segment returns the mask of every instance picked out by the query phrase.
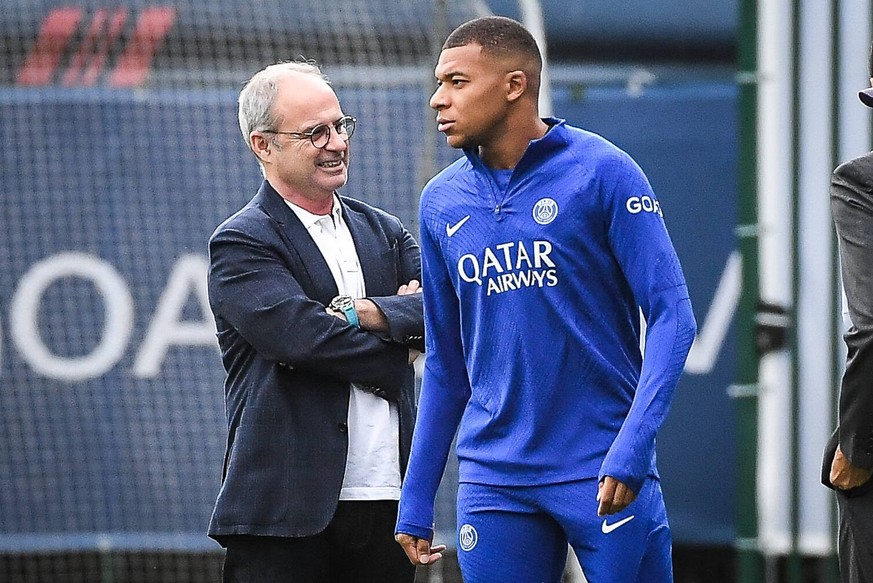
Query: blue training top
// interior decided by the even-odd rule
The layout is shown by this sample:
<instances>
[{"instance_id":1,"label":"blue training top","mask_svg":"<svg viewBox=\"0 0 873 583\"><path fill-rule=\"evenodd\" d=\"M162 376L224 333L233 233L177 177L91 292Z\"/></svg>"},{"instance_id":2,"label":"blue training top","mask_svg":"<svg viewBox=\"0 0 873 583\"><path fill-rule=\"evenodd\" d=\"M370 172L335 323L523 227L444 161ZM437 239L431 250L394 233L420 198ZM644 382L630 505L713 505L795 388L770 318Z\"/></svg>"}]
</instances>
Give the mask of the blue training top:
<instances>
[{"instance_id":1,"label":"blue training top","mask_svg":"<svg viewBox=\"0 0 873 583\"><path fill-rule=\"evenodd\" d=\"M603 138L551 118L544 120L552 127L543 138L532 141L512 173L488 169L473 149L432 179L422 193L420 217L427 356L411 455L402 491L397 531L424 538L432 537L434 499L456 429L460 481L496 485L534 485L612 475L638 493L646 476L655 476L655 435L666 414L696 330L684 277L662 218L662 211L643 172L628 155ZM640 310L647 324L644 359L640 350Z\"/></svg>"}]
</instances>

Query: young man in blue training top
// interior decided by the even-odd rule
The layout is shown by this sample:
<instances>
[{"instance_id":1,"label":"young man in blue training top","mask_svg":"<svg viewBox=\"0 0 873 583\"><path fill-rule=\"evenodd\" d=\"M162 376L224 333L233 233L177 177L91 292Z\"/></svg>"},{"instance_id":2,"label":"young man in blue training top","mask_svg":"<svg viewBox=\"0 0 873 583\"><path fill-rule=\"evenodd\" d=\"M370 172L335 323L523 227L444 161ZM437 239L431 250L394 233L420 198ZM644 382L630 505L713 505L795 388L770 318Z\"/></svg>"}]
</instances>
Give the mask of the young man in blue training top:
<instances>
[{"instance_id":1,"label":"young man in blue training top","mask_svg":"<svg viewBox=\"0 0 873 583\"><path fill-rule=\"evenodd\" d=\"M573 547L588 579L597 583L672 582L671 538L655 463L655 435L664 418L696 330L684 277L663 221L661 208L643 172L627 154L597 135L566 125L563 120L539 117L537 107L542 60L533 37L517 21L490 16L460 25L445 42L435 72L438 85L430 103L449 145L466 154L430 181L422 195L420 217L428 356L408 472L402 490L396 538L414 564L429 564L440 558L440 547L431 547L434 499L453 437L459 426L458 555L465 582L559 582L565 564L567 541ZM640 310L648 323L644 355L640 352Z\"/></svg>"}]
</instances>

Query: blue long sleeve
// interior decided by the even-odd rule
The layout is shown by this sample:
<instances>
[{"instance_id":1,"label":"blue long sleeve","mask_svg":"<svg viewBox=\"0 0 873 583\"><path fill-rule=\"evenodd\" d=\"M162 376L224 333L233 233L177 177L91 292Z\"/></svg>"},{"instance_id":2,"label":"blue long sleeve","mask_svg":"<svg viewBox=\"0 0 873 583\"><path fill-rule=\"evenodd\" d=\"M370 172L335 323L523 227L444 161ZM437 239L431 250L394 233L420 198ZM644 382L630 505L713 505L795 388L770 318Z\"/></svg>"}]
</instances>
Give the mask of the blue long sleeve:
<instances>
[{"instance_id":1,"label":"blue long sleeve","mask_svg":"<svg viewBox=\"0 0 873 583\"><path fill-rule=\"evenodd\" d=\"M629 412L605 458L598 476L600 480L608 475L619 480L638 493L646 477L655 454L655 436L668 412L675 386L682 372L685 360L694 338L696 327L689 300L680 288L674 288L663 294L662 305L656 306L646 317L648 323L642 372Z\"/></svg>"},{"instance_id":2,"label":"blue long sleeve","mask_svg":"<svg viewBox=\"0 0 873 583\"><path fill-rule=\"evenodd\" d=\"M440 261L430 233L422 228L423 293L425 302L426 358L412 451L401 495L397 531L428 539L432 536L435 497L445 467L452 442L471 391L465 370L459 325L460 317L457 298L453 293L444 264Z\"/></svg>"},{"instance_id":3,"label":"blue long sleeve","mask_svg":"<svg viewBox=\"0 0 873 583\"><path fill-rule=\"evenodd\" d=\"M401 497L398 530L421 537L430 537L434 499L456 429L460 482L520 486L613 476L637 491L647 476L657 476L654 439L667 413L696 330L684 277L665 225L661 206L639 166L625 153L597 135L564 125L561 120L546 120L552 127L545 137L531 142L517 166L499 181L472 150L431 180L422 193L420 216L428 357L410 463ZM647 326L645 353L640 352L641 312Z\"/></svg>"}]
</instances>

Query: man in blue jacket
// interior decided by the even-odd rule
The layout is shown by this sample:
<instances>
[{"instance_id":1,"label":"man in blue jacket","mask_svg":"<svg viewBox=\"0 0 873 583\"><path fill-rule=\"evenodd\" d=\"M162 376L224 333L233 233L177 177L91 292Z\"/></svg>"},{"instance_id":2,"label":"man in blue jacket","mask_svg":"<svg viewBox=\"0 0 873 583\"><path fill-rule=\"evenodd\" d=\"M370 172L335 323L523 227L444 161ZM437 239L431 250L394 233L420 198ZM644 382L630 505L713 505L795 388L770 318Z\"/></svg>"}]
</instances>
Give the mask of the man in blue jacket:
<instances>
[{"instance_id":1,"label":"man in blue jacket","mask_svg":"<svg viewBox=\"0 0 873 583\"><path fill-rule=\"evenodd\" d=\"M427 357L408 473L402 491L396 537L414 564L431 564L441 553L431 547L434 497L456 428L460 478L458 494L458 555L465 582L559 582L570 542L588 579L600 583L660 583L672 581L671 538L655 462L655 435L665 416L696 330L684 277L663 220L662 209L642 171L627 154L599 136L538 115L537 104L542 60L533 37L517 21L491 16L462 24L445 42L435 71L438 86L430 101L449 146L463 150L464 156L432 179L423 191L420 210ZM641 312L647 324L644 355L640 350Z\"/></svg>"},{"instance_id":2,"label":"man in blue jacket","mask_svg":"<svg viewBox=\"0 0 873 583\"><path fill-rule=\"evenodd\" d=\"M227 377L225 391L228 440L221 487L209 527L209 534L227 548L223 575L226 582L363 583L412 583L415 571L392 538L401 483L407 461L414 419L413 362L423 345L419 247L397 218L359 201L335 194L348 178L349 144L357 120L343 112L336 95L318 67L308 61L274 64L253 76L239 96L239 122L243 137L260 164L265 179L252 201L217 228L210 240L209 296Z\"/></svg>"}]
</instances>

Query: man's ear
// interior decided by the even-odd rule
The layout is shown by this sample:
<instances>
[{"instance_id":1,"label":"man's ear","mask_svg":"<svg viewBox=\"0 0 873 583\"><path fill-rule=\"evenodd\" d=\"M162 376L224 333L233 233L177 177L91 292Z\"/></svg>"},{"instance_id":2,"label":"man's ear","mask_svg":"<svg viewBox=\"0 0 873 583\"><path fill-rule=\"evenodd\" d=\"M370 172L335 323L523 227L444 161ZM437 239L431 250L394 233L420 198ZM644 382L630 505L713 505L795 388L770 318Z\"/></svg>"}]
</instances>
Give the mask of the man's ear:
<instances>
[{"instance_id":1,"label":"man's ear","mask_svg":"<svg viewBox=\"0 0 873 583\"><path fill-rule=\"evenodd\" d=\"M527 90L527 77L523 70L515 70L506 74L507 90L507 101L513 102L519 99Z\"/></svg>"},{"instance_id":2,"label":"man's ear","mask_svg":"<svg viewBox=\"0 0 873 583\"><path fill-rule=\"evenodd\" d=\"M258 133L252 133L249 137L249 144L251 149L258 159L264 162L268 161L271 154L271 148L272 144L270 139L267 138L264 134Z\"/></svg>"}]
</instances>

